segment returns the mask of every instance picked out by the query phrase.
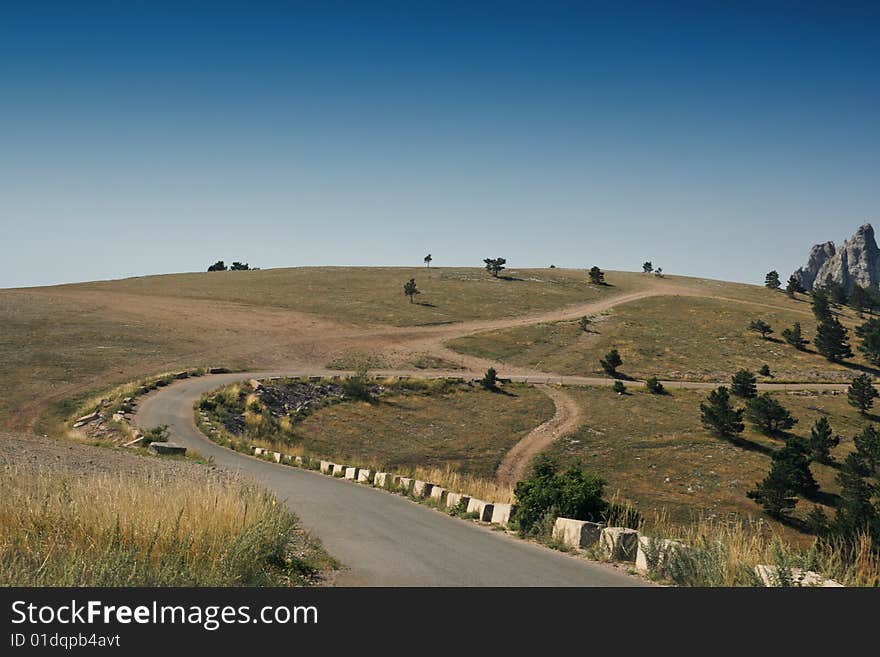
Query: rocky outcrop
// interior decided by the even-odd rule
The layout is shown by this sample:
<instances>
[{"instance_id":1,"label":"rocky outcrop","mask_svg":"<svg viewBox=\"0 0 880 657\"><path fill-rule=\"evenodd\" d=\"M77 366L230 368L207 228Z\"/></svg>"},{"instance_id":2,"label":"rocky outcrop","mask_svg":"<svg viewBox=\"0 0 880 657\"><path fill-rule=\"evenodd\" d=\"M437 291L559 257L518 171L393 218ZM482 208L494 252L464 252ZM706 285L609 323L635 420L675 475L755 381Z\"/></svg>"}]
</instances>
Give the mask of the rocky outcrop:
<instances>
[{"instance_id":1,"label":"rocky outcrop","mask_svg":"<svg viewBox=\"0 0 880 657\"><path fill-rule=\"evenodd\" d=\"M856 285L867 288L872 287L876 289L880 286L880 251L875 240L874 229L870 224L863 224L852 237L837 248L832 241L816 245L811 249L806 266L795 271L793 275L805 290L812 290L814 286L823 285L829 278L844 289L849 294Z\"/></svg>"}]
</instances>

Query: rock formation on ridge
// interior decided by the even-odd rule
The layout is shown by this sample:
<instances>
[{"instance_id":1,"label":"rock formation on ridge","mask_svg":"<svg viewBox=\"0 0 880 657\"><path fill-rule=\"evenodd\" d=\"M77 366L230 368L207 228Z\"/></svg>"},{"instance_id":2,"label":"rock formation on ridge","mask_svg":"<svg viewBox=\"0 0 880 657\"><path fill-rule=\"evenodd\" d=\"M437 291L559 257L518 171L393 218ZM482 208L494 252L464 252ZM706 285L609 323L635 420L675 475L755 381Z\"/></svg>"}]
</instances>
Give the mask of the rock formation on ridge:
<instances>
[{"instance_id":1,"label":"rock formation on ridge","mask_svg":"<svg viewBox=\"0 0 880 657\"><path fill-rule=\"evenodd\" d=\"M852 237L837 248L832 241L816 245L811 249L806 266L795 271L793 275L805 290L810 291L815 286L822 286L829 277L849 294L857 283L860 287L877 289L880 285L880 251L875 240L874 230L871 224L863 224Z\"/></svg>"}]
</instances>

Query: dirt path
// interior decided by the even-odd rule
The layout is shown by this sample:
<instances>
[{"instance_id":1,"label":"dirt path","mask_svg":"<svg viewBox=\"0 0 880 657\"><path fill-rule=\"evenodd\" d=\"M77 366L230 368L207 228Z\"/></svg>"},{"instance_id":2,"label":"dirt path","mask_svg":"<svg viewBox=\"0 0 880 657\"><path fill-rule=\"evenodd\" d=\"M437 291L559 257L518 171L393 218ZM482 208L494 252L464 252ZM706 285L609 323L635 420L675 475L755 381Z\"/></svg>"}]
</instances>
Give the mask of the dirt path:
<instances>
[{"instance_id":1,"label":"dirt path","mask_svg":"<svg viewBox=\"0 0 880 657\"><path fill-rule=\"evenodd\" d=\"M551 419L537 427L510 449L498 467L495 478L499 483L511 486L523 478L532 460L541 452L562 436L577 429L581 421L581 409L570 395L559 387L543 385L539 387L554 401L556 412Z\"/></svg>"}]
</instances>

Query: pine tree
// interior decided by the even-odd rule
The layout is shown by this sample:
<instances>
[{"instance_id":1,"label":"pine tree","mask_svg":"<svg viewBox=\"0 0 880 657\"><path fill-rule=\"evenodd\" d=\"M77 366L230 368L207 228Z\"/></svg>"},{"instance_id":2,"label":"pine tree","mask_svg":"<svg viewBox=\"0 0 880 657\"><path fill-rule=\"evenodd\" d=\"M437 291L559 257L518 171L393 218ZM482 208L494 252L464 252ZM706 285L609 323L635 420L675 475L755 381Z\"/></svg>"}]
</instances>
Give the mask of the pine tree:
<instances>
[{"instance_id":1,"label":"pine tree","mask_svg":"<svg viewBox=\"0 0 880 657\"><path fill-rule=\"evenodd\" d=\"M828 297L825 291L821 289L814 289L812 295L812 311L817 321L821 322L832 318L833 317Z\"/></svg>"},{"instance_id":2,"label":"pine tree","mask_svg":"<svg viewBox=\"0 0 880 657\"><path fill-rule=\"evenodd\" d=\"M747 496L762 505L766 512L773 517L782 518L797 505L797 495L801 494L809 497L815 495L819 488L810 470L805 448L800 439L792 438L787 441L784 447L773 454L769 473Z\"/></svg>"},{"instance_id":3,"label":"pine tree","mask_svg":"<svg viewBox=\"0 0 880 657\"><path fill-rule=\"evenodd\" d=\"M847 300L847 304L858 313L859 316L861 317L865 308L869 302L867 291L859 285L855 284Z\"/></svg>"},{"instance_id":4,"label":"pine tree","mask_svg":"<svg viewBox=\"0 0 880 657\"><path fill-rule=\"evenodd\" d=\"M848 390L848 401L851 406L858 408L863 415L873 406L874 400L879 395L874 387L870 376L862 373L859 377L854 378Z\"/></svg>"},{"instance_id":5,"label":"pine tree","mask_svg":"<svg viewBox=\"0 0 880 657\"><path fill-rule=\"evenodd\" d=\"M786 287L786 293L790 298L794 298L796 293L800 292L804 292L804 290L795 276L792 275L788 280Z\"/></svg>"},{"instance_id":6,"label":"pine tree","mask_svg":"<svg viewBox=\"0 0 880 657\"><path fill-rule=\"evenodd\" d=\"M612 387L613 391L620 395L624 394L626 392L626 388L623 382L619 380L615 380Z\"/></svg>"},{"instance_id":7,"label":"pine tree","mask_svg":"<svg viewBox=\"0 0 880 657\"><path fill-rule=\"evenodd\" d=\"M774 332L771 326L762 320L758 319L751 322L748 327L750 331L757 332L761 334L762 338L767 339L768 336Z\"/></svg>"},{"instance_id":8,"label":"pine tree","mask_svg":"<svg viewBox=\"0 0 880 657\"><path fill-rule=\"evenodd\" d=\"M649 377L645 382L645 386L647 390L653 394L662 395L666 393L665 388L658 378L654 377Z\"/></svg>"},{"instance_id":9,"label":"pine tree","mask_svg":"<svg viewBox=\"0 0 880 657\"><path fill-rule=\"evenodd\" d=\"M767 392L748 401L745 410L745 417L764 433L768 435L773 435L792 428L799 421L792 417L789 411Z\"/></svg>"},{"instance_id":10,"label":"pine tree","mask_svg":"<svg viewBox=\"0 0 880 657\"><path fill-rule=\"evenodd\" d=\"M768 364L764 364L759 368L758 372L761 376L768 377L772 377L772 374Z\"/></svg>"},{"instance_id":11,"label":"pine tree","mask_svg":"<svg viewBox=\"0 0 880 657\"><path fill-rule=\"evenodd\" d=\"M505 269L506 259L502 258L488 258L484 259L485 269L491 273L493 277L497 277L501 271Z\"/></svg>"},{"instance_id":12,"label":"pine tree","mask_svg":"<svg viewBox=\"0 0 880 657\"><path fill-rule=\"evenodd\" d=\"M765 281L765 286L770 289L774 290L778 290L781 286L779 275L777 271L773 270L766 274Z\"/></svg>"},{"instance_id":13,"label":"pine tree","mask_svg":"<svg viewBox=\"0 0 880 657\"><path fill-rule=\"evenodd\" d=\"M795 322L792 328L787 328L783 330L781 335L786 342L800 351L804 351L806 346L810 341L803 338L801 326L800 322Z\"/></svg>"},{"instance_id":14,"label":"pine tree","mask_svg":"<svg viewBox=\"0 0 880 657\"><path fill-rule=\"evenodd\" d=\"M779 519L783 518L794 509L798 501L792 488L785 469L774 461L768 474L753 490L747 492L747 496L761 505L770 516Z\"/></svg>"},{"instance_id":15,"label":"pine tree","mask_svg":"<svg viewBox=\"0 0 880 657\"><path fill-rule=\"evenodd\" d=\"M861 343L858 348L870 362L876 365L880 365L880 319L876 318L871 318L866 322L859 326L855 329L856 335L861 338Z\"/></svg>"},{"instance_id":16,"label":"pine tree","mask_svg":"<svg viewBox=\"0 0 880 657\"><path fill-rule=\"evenodd\" d=\"M598 285L605 285L605 275L597 266L593 266L589 271L589 275L591 283Z\"/></svg>"},{"instance_id":17,"label":"pine tree","mask_svg":"<svg viewBox=\"0 0 880 657\"><path fill-rule=\"evenodd\" d=\"M490 367L486 372L484 376L480 381L481 386L488 390L493 391L497 389L497 382L498 384L497 373L494 368Z\"/></svg>"},{"instance_id":18,"label":"pine tree","mask_svg":"<svg viewBox=\"0 0 880 657\"><path fill-rule=\"evenodd\" d=\"M643 263L643 272L645 273L649 273L653 272L653 266L651 261L647 261Z\"/></svg>"},{"instance_id":19,"label":"pine tree","mask_svg":"<svg viewBox=\"0 0 880 657\"><path fill-rule=\"evenodd\" d=\"M431 254L430 253L425 256L423 260L427 268L428 267L429 268L431 263L433 259Z\"/></svg>"},{"instance_id":20,"label":"pine tree","mask_svg":"<svg viewBox=\"0 0 880 657\"><path fill-rule=\"evenodd\" d=\"M757 380L754 374L747 370L739 370L732 378L731 389L731 393L739 397L749 399L754 398L757 394Z\"/></svg>"},{"instance_id":21,"label":"pine tree","mask_svg":"<svg viewBox=\"0 0 880 657\"><path fill-rule=\"evenodd\" d=\"M836 479L840 489L840 501L838 505L834 525L836 531L844 538L853 541L862 533L873 536L875 543L880 542L880 519L871 499L876 489L866 481L865 477L869 474L862 459L858 453L850 453L845 459Z\"/></svg>"},{"instance_id":22,"label":"pine tree","mask_svg":"<svg viewBox=\"0 0 880 657\"><path fill-rule=\"evenodd\" d=\"M729 390L722 386L709 393L706 401L700 404L702 425L710 431L722 437L731 437L740 433L745 429L742 422L743 410L733 408L730 402Z\"/></svg>"},{"instance_id":23,"label":"pine tree","mask_svg":"<svg viewBox=\"0 0 880 657\"><path fill-rule=\"evenodd\" d=\"M880 433L873 425L869 425L862 430L862 432L854 437L854 443L856 451L865 471L865 475L877 475L880 471Z\"/></svg>"},{"instance_id":24,"label":"pine tree","mask_svg":"<svg viewBox=\"0 0 880 657\"><path fill-rule=\"evenodd\" d=\"M411 303L414 303L414 296L420 294L414 279L410 279L404 286L404 290L405 294L409 299Z\"/></svg>"},{"instance_id":25,"label":"pine tree","mask_svg":"<svg viewBox=\"0 0 880 657\"><path fill-rule=\"evenodd\" d=\"M830 316L819 323L814 341L817 351L831 362L840 362L844 359L853 355L847 340L848 332L836 317Z\"/></svg>"},{"instance_id":26,"label":"pine tree","mask_svg":"<svg viewBox=\"0 0 880 657\"><path fill-rule=\"evenodd\" d=\"M839 445L840 440L839 436L835 436L829 422L825 417L821 417L816 421L811 429L811 433L807 442L807 446L812 460L820 463L829 464L835 461L831 455L830 450Z\"/></svg>"},{"instance_id":27,"label":"pine tree","mask_svg":"<svg viewBox=\"0 0 880 657\"><path fill-rule=\"evenodd\" d=\"M600 364L605 373L613 377L617 378L619 374L616 369L621 366L623 362L617 349L613 349L604 357L606 358L600 360Z\"/></svg>"}]
</instances>

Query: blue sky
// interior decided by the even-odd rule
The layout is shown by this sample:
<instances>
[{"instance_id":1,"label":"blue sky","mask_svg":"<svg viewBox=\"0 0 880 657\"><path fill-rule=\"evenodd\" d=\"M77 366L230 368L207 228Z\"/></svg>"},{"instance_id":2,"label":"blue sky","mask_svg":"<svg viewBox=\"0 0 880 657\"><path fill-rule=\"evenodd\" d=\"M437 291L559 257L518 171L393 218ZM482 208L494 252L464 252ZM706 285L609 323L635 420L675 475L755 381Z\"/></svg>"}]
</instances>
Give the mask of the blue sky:
<instances>
[{"instance_id":1,"label":"blue sky","mask_svg":"<svg viewBox=\"0 0 880 657\"><path fill-rule=\"evenodd\" d=\"M802 263L812 243L848 237L863 221L880 220L880 5L835 3L508 3L454 2L196 3L174 2L42 3L0 1L0 229L0 288L203 269L216 259L247 261L261 267L316 265L418 265L428 251L438 266L479 265L484 257L505 256L511 266L557 266L637 269L646 258L670 272L758 283L770 267L786 274Z\"/></svg>"}]
</instances>

